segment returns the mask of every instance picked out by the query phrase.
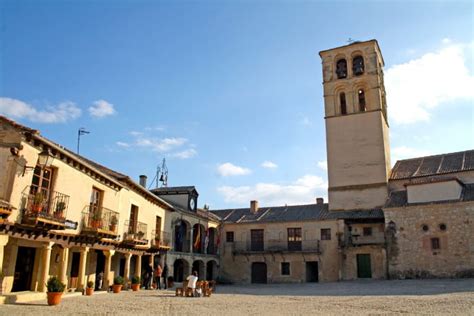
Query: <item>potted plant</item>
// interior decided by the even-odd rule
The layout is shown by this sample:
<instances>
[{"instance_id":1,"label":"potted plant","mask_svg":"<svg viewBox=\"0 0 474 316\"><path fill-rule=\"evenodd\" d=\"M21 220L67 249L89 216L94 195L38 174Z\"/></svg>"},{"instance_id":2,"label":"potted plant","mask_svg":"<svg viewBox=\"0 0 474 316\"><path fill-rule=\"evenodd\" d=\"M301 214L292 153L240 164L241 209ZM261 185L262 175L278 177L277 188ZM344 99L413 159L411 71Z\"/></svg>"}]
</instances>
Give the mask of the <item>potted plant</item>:
<instances>
[{"instance_id":1,"label":"potted plant","mask_svg":"<svg viewBox=\"0 0 474 316\"><path fill-rule=\"evenodd\" d=\"M86 294L87 296L91 296L93 294L94 288L94 282L92 281L88 281L87 284L86 290Z\"/></svg>"},{"instance_id":2,"label":"potted plant","mask_svg":"<svg viewBox=\"0 0 474 316\"><path fill-rule=\"evenodd\" d=\"M64 216L64 214L63 214L66 207L66 205L64 201L59 201L56 206L55 217L59 218L63 218Z\"/></svg>"},{"instance_id":3,"label":"potted plant","mask_svg":"<svg viewBox=\"0 0 474 316\"><path fill-rule=\"evenodd\" d=\"M39 213L42 211L43 207L43 203L45 198L42 192L39 192L34 195L33 202L32 211L35 213Z\"/></svg>"},{"instance_id":4,"label":"potted plant","mask_svg":"<svg viewBox=\"0 0 474 316\"><path fill-rule=\"evenodd\" d=\"M132 286L131 284L131 286L133 291L138 291L140 287L140 277L138 276L133 276L131 279Z\"/></svg>"},{"instance_id":5,"label":"potted plant","mask_svg":"<svg viewBox=\"0 0 474 316\"><path fill-rule=\"evenodd\" d=\"M140 231L137 233L137 239L142 240L145 234L144 232Z\"/></svg>"},{"instance_id":6,"label":"potted plant","mask_svg":"<svg viewBox=\"0 0 474 316\"><path fill-rule=\"evenodd\" d=\"M96 211L97 212L92 213L91 220L91 224L92 228L96 228L97 229L101 227L101 216L100 212Z\"/></svg>"},{"instance_id":7,"label":"potted plant","mask_svg":"<svg viewBox=\"0 0 474 316\"><path fill-rule=\"evenodd\" d=\"M60 304L62 295L66 286L66 285L61 282L58 277L52 277L50 278L49 278L46 284L47 288L47 297L48 305L56 305Z\"/></svg>"},{"instance_id":8,"label":"potted plant","mask_svg":"<svg viewBox=\"0 0 474 316\"><path fill-rule=\"evenodd\" d=\"M120 276L116 276L114 279L113 289L113 293L120 293L121 290L124 283L124 279Z\"/></svg>"},{"instance_id":9,"label":"potted plant","mask_svg":"<svg viewBox=\"0 0 474 316\"><path fill-rule=\"evenodd\" d=\"M118 219L116 215L112 215L110 222L110 231L115 232L116 230L116 226L118 223Z\"/></svg>"}]
</instances>

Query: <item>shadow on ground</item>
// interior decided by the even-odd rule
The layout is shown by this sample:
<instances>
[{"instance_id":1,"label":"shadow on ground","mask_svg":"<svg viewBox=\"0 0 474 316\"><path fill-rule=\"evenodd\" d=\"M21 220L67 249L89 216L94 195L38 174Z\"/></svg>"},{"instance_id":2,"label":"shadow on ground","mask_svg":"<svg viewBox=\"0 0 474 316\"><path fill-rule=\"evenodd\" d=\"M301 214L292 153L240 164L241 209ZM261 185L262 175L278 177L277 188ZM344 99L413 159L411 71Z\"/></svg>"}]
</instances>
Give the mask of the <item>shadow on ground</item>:
<instances>
[{"instance_id":1,"label":"shadow on ground","mask_svg":"<svg viewBox=\"0 0 474 316\"><path fill-rule=\"evenodd\" d=\"M387 296L420 295L429 295L455 293L474 292L474 279L440 279L438 280L364 280L321 283L283 284L222 285L217 287L217 294L265 295L282 296Z\"/></svg>"}]
</instances>

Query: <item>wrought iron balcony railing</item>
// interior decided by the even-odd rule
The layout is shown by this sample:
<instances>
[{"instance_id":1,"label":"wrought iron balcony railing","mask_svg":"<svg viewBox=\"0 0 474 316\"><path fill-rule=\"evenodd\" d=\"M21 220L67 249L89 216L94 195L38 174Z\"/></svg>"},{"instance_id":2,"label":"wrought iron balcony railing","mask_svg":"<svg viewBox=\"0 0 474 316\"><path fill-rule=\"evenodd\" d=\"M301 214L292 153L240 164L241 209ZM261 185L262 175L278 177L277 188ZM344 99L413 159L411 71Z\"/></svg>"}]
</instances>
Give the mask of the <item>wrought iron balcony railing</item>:
<instances>
[{"instance_id":1,"label":"wrought iron balcony railing","mask_svg":"<svg viewBox=\"0 0 474 316\"><path fill-rule=\"evenodd\" d=\"M147 241L147 224L142 222L134 221L127 220L126 222L125 220L124 231L124 241L145 242Z\"/></svg>"},{"instance_id":2,"label":"wrought iron balcony railing","mask_svg":"<svg viewBox=\"0 0 474 316\"><path fill-rule=\"evenodd\" d=\"M82 231L87 233L88 232L94 232L113 235L118 235L119 212L114 211L104 207L99 207L88 205L85 210L82 214Z\"/></svg>"},{"instance_id":3,"label":"wrought iron balcony railing","mask_svg":"<svg viewBox=\"0 0 474 316\"><path fill-rule=\"evenodd\" d=\"M362 236L354 234L346 237L345 244L348 247L355 247L365 245L378 245L383 244L385 243L385 239L384 234L376 234L369 236Z\"/></svg>"},{"instance_id":4,"label":"wrought iron balcony railing","mask_svg":"<svg viewBox=\"0 0 474 316\"><path fill-rule=\"evenodd\" d=\"M70 196L56 191L49 191L49 192L24 193L22 196L22 206L21 210L23 223L35 223L39 222L55 224L65 224ZM28 189L29 192L33 192L32 190Z\"/></svg>"},{"instance_id":5,"label":"wrought iron balcony railing","mask_svg":"<svg viewBox=\"0 0 474 316\"><path fill-rule=\"evenodd\" d=\"M287 240L269 240L262 243L253 243L250 241L238 241L226 244L228 245L230 244L234 253L255 252L311 252L320 253L320 240L285 241Z\"/></svg>"},{"instance_id":6,"label":"wrought iron balcony railing","mask_svg":"<svg viewBox=\"0 0 474 316\"><path fill-rule=\"evenodd\" d=\"M152 246L154 246L156 248L164 247L168 248L171 247L171 236L169 232L161 231L156 232L154 229L152 232L153 239L152 242Z\"/></svg>"}]
</instances>

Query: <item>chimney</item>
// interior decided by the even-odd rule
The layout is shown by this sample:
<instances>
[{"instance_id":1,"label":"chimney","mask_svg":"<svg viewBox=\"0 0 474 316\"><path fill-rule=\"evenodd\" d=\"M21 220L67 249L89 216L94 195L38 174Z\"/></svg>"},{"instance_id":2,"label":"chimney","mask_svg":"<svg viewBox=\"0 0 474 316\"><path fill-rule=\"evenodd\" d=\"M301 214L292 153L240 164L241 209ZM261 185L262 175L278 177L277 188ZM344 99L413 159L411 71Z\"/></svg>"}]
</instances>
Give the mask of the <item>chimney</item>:
<instances>
[{"instance_id":1,"label":"chimney","mask_svg":"<svg viewBox=\"0 0 474 316\"><path fill-rule=\"evenodd\" d=\"M144 187L146 188L147 180L147 176L145 175L140 175L139 178L139 184Z\"/></svg>"},{"instance_id":2,"label":"chimney","mask_svg":"<svg viewBox=\"0 0 474 316\"><path fill-rule=\"evenodd\" d=\"M252 214L256 214L258 211L258 202L257 200L254 200L250 201L250 210Z\"/></svg>"},{"instance_id":3,"label":"chimney","mask_svg":"<svg viewBox=\"0 0 474 316\"><path fill-rule=\"evenodd\" d=\"M318 197L317 199L316 197L316 204L320 205L324 204L324 199L322 197Z\"/></svg>"}]
</instances>

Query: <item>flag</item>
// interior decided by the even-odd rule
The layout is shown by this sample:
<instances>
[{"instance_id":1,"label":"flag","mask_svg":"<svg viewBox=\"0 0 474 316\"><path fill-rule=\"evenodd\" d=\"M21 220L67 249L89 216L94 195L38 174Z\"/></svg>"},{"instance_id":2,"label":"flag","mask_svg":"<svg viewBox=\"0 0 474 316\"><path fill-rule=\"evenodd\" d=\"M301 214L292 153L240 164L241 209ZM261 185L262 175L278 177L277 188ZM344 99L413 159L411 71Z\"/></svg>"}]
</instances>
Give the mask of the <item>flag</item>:
<instances>
[{"instance_id":1,"label":"flag","mask_svg":"<svg viewBox=\"0 0 474 316\"><path fill-rule=\"evenodd\" d=\"M206 232L205 240L204 242L206 251L206 253L208 248L209 242L209 229L207 229Z\"/></svg>"},{"instance_id":2,"label":"flag","mask_svg":"<svg viewBox=\"0 0 474 316\"><path fill-rule=\"evenodd\" d=\"M201 239L200 233L201 231L200 227L198 227L197 232L196 238L193 246L194 246L195 249L200 249Z\"/></svg>"}]
</instances>

